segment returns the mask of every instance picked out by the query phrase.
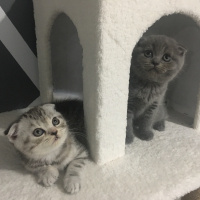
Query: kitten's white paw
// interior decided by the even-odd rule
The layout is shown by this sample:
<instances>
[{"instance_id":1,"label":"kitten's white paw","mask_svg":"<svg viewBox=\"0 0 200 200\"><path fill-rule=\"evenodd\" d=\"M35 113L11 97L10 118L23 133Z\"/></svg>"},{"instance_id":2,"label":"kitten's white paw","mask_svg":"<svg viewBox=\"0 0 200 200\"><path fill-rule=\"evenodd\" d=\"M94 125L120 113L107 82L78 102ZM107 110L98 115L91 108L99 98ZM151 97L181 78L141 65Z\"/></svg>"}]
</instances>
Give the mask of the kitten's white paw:
<instances>
[{"instance_id":1,"label":"kitten's white paw","mask_svg":"<svg viewBox=\"0 0 200 200\"><path fill-rule=\"evenodd\" d=\"M80 180L81 179L77 176L66 176L64 180L64 188L67 193L72 194L78 193L81 187Z\"/></svg>"},{"instance_id":2,"label":"kitten's white paw","mask_svg":"<svg viewBox=\"0 0 200 200\"><path fill-rule=\"evenodd\" d=\"M44 172L39 175L39 179L38 182L41 182L45 185L43 186L49 187L53 185L55 183L59 176L59 172L57 168L50 166L49 166L48 170Z\"/></svg>"}]
</instances>

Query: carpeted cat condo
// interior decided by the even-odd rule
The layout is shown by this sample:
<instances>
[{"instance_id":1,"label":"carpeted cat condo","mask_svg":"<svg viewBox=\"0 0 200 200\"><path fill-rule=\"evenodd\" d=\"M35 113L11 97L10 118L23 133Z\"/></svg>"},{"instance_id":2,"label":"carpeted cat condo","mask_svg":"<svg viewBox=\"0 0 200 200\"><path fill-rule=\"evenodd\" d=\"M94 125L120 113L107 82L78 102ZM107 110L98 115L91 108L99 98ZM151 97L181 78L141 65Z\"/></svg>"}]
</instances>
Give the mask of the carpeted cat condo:
<instances>
[{"instance_id":1,"label":"carpeted cat condo","mask_svg":"<svg viewBox=\"0 0 200 200\"><path fill-rule=\"evenodd\" d=\"M33 0L34 4L36 26L37 46L39 68L40 86L41 95L43 102L48 102L53 99L54 85L54 69L52 53L57 51L57 45L52 46L50 41L51 37L52 27L59 16L64 16L73 24L74 30L77 34L82 51L77 58L77 60L82 59L83 69L83 95L86 121L90 145L92 156L97 163L102 164L117 158L123 156L125 151L125 135L129 77L131 56L134 46L147 29L163 16L179 13L189 17L199 24L200 18L200 0L192 0L188 1L184 0L177 1L171 0L154 0L150 1L128 0L49 0ZM197 102L196 111L196 117L194 117L195 128L200 129L200 108ZM63 48L61 54L66 51L72 54L73 48L71 44L72 49ZM60 43L64 42L67 36L63 35L62 37L58 36ZM66 74L65 82L67 83L70 74ZM60 76L64 76L61 70ZM63 62L58 59L57 62ZM74 65L69 67L74 68ZM74 54L76 61L76 54Z\"/></svg>"}]
</instances>

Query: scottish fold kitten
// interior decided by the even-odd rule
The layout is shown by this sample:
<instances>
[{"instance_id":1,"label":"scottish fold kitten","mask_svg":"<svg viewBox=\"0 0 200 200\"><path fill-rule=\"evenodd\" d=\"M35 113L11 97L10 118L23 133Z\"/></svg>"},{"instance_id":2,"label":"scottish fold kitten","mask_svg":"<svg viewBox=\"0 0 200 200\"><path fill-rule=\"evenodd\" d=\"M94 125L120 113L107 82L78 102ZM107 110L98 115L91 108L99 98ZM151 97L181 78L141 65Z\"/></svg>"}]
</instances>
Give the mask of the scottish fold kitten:
<instances>
[{"instance_id":1,"label":"scottish fold kitten","mask_svg":"<svg viewBox=\"0 0 200 200\"><path fill-rule=\"evenodd\" d=\"M8 137L9 141L14 144L14 146L20 154L24 165L27 170L37 175L38 181L46 186L50 186L54 184L58 178L60 169L65 171L64 180L64 188L66 192L71 194L76 193L80 190L80 172L85 163L88 158L88 148L84 123L83 102L78 100L66 100L52 104L45 104L41 106L34 107L24 114L4 132Z\"/></svg>"},{"instance_id":2,"label":"scottish fold kitten","mask_svg":"<svg viewBox=\"0 0 200 200\"><path fill-rule=\"evenodd\" d=\"M153 132L152 128L161 131L165 130L165 120L167 115L166 110L164 104L164 99L168 84L172 79L176 76L183 66L185 58L186 49L178 43L173 39L163 35L150 35L152 36L142 37L133 50L130 71L129 90L128 107L127 118L126 139L126 143L132 143L134 135L143 140L149 140L153 138Z\"/></svg>"}]
</instances>

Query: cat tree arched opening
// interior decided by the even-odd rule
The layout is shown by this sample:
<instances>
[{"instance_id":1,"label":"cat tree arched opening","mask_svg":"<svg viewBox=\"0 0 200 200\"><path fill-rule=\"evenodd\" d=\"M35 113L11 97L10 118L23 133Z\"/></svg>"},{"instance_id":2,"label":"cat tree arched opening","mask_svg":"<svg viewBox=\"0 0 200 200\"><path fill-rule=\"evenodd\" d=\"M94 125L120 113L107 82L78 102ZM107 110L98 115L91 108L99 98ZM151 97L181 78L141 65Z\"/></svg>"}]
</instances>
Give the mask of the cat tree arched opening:
<instances>
[{"instance_id":1,"label":"cat tree arched opening","mask_svg":"<svg viewBox=\"0 0 200 200\"><path fill-rule=\"evenodd\" d=\"M65 14L61 12L56 18L53 24L50 36L51 55L52 75L53 95L53 99L62 99L68 96L76 96L82 98L83 89L82 70L82 49L78 35L77 30L75 26L69 17Z\"/></svg>"},{"instance_id":2,"label":"cat tree arched opening","mask_svg":"<svg viewBox=\"0 0 200 200\"><path fill-rule=\"evenodd\" d=\"M152 25L148 29L144 34L146 36L155 34L156 35L166 35L175 39L181 44L186 47L187 53L184 66L182 70L179 74L169 85L168 90L166 96L166 101L168 109L169 121L187 126L196 128L199 126L197 122L198 110L199 102L197 97L199 92L200 83L200 79L198 78L200 74L200 70L199 66L200 60L199 56L200 54L200 29L197 23L189 16L183 14L177 13L166 16L163 16Z\"/></svg>"},{"instance_id":3,"label":"cat tree arched opening","mask_svg":"<svg viewBox=\"0 0 200 200\"><path fill-rule=\"evenodd\" d=\"M125 89L123 84L119 84L123 78L116 77L114 81L110 82L110 78L113 74L113 67L109 69L110 73L107 73L104 67L101 67L104 61L100 58L106 53L103 49L100 34L101 36L101 29L98 24L99 18L99 2L93 1L80 1L78 7L76 1L64 1L60 2L54 1L49 2L47 7L42 4L46 2L35 0L34 2L36 29L37 41L38 61L40 81L40 88L41 98L43 102L49 102L52 100L53 96L52 71L50 70L52 65L51 55L50 32L57 16L61 13L65 13L73 22L77 30L81 45L83 49L83 96L85 112L85 118L92 157L97 162L102 164L115 158L123 156L125 151L125 143L120 141L125 140L125 134L123 130L126 126L122 115L118 116L120 122L115 124L111 116L115 116L120 112L124 112L124 117L126 112L126 106L121 109L120 105L125 105L119 101L124 101L124 93L116 93L111 87L107 87L107 85L118 83L116 85L122 86L121 92ZM110 95L110 100L103 97ZM113 96L115 96L117 101L112 100ZM115 138L113 141L113 133L115 133ZM106 85L106 87L106 91L102 90ZM92 6L93 10L89 10ZM106 77L102 74L107 74Z\"/></svg>"}]
</instances>

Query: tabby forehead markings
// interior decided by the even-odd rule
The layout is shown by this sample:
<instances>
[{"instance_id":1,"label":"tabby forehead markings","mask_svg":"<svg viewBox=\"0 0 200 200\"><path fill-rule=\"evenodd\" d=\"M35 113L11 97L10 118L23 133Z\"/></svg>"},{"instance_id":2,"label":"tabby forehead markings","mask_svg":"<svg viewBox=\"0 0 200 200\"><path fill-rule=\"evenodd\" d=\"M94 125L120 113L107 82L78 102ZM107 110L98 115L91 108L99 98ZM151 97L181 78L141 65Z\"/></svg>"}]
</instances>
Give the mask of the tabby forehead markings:
<instances>
[{"instance_id":1,"label":"tabby forehead markings","mask_svg":"<svg viewBox=\"0 0 200 200\"><path fill-rule=\"evenodd\" d=\"M44 121L46 116L46 113L44 109L40 107L37 107L33 108L30 110L25 114L26 118L28 117L28 118L36 120L40 120Z\"/></svg>"}]
</instances>

